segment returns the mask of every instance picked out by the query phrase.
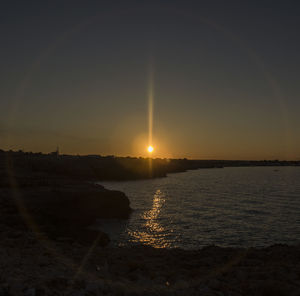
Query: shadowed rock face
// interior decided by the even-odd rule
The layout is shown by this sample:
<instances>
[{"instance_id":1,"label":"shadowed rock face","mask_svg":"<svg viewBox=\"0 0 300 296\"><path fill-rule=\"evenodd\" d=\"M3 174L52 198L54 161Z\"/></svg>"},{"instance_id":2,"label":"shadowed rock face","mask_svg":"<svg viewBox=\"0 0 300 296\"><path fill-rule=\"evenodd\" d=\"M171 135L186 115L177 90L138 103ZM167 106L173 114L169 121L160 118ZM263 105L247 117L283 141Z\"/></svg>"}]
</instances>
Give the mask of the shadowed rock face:
<instances>
[{"instance_id":1,"label":"shadowed rock face","mask_svg":"<svg viewBox=\"0 0 300 296\"><path fill-rule=\"evenodd\" d=\"M94 223L98 218L113 218L126 219L129 217L131 210L129 206L129 200L124 193L117 191L113 191L107 190L100 186L96 186L91 184L87 184L68 187L63 187L53 188L41 198L36 196L27 197L27 205L29 210L38 223L52 236L71 236L76 237L81 236L87 238L92 234L82 234L88 230L85 228Z\"/></svg>"},{"instance_id":2,"label":"shadowed rock face","mask_svg":"<svg viewBox=\"0 0 300 296\"><path fill-rule=\"evenodd\" d=\"M51 238L59 238L66 237L83 242L90 242L97 238L100 244L104 245L108 243L110 238L105 234L97 231L88 230L87 227L93 224L98 218L112 218L127 219L131 213L131 209L129 205L129 200L124 193L117 191L110 191L99 185L60 178L50 180L49 178L46 186L39 186L37 182L33 182L32 186L22 186L22 181L15 178L15 188L2 188L0 195L1 199L6 199L10 208L11 213L15 212L15 216L19 216L23 216L25 222L32 228L32 224ZM19 213L13 206L14 203L19 209ZM23 220L19 217L18 221ZM8 217L12 221L12 217Z\"/></svg>"},{"instance_id":3,"label":"shadowed rock face","mask_svg":"<svg viewBox=\"0 0 300 296\"><path fill-rule=\"evenodd\" d=\"M88 174L81 174L81 170L76 168L76 166L68 165L67 159L63 158L62 162L57 159L52 157L48 158L35 159L30 156L27 158L25 154L21 153L18 159L14 157L9 158L0 156L0 203L4 205L3 210L0 208L0 220L7 224L13 224L20 229L24 229L25 224L37 231L37 229L54 239L66 237L74 239L81 242L86 240L90 241L100 237L99 243L104 245L108 243L109 239L106 234L86 229L100 218L113 218L126 219L130 216L131 209L129 205L129 200L124 193L117 191L111 191L106 189L102 186L93 184L90 180L96 180ZM62 170L67 170L74 173L69 175L65 175L61 173L53 174L56 170L49 169L58 162ZM5 208L9 208L10 216L6 218ZM73 177L73 174L79 174L80 178Z\"/></svg>"}]
</instances>

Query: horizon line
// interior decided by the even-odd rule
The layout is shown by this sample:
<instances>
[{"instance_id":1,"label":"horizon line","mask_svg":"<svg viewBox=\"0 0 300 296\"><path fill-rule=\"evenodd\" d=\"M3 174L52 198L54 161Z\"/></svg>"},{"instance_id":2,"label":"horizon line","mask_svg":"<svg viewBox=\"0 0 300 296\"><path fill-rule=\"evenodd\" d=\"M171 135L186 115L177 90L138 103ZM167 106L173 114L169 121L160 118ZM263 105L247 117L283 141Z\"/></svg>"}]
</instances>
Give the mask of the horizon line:
<instances>
[{"instance_id":1,"label":"horizon line","mask_svg":"<svg viewBox=\"0 0 300 296\"><path fill-rule=\"evenodd\" d=\"M245 159L241 158L237 159L229 159L207 158L192 158L184 157L178 158L158 157L154 157L132 156L122 156L111 154L104 155L98 154L82 154L62 153L60 154L58 150L49 152L45 152L37 151L39 152L29 151L25 151L21 149L15 150L12 149L6 150L0 148L0 153L22 153L50 155L56 153L61 156L75 156L84 157L88 156L101 157L127 158L133 158L140 159L138 158L147 159L151 159L156 160L154 159L173 160L181 160L202 161L238 161L259 162L300 162L300 158L298 159L292 159L292 160L273 158L275 159Z\"/></svg>"}]
</instances>

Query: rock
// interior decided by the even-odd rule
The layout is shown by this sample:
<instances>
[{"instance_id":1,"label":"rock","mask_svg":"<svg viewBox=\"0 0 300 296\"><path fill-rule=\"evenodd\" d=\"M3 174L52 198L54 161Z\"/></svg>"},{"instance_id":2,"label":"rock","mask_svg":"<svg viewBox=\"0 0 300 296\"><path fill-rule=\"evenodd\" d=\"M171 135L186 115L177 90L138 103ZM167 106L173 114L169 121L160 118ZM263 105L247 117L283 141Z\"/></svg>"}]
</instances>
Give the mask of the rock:
<instances>
[{"instance_id":1,"label":"rock","mask_svg":"<svg viewBox=\"0 0 300 296\"><path fill-rule=\"evenodd\" d=\"M86 296L87 294L85 290L78 290L80 291L76 291L71 294L71 296Z\"/></svg>"},{"instance_id":2,"label":"rock","mask_svg":"<svg viewBox=\"0 0 300 296\"><path fill-rule=\"evenodd\" d=\"M36 188L33 190L27 190L23 189L22 196L27 211L33 219L33 223L51 238L72 237L73 239L85 242L93 242L96 238L101 245L107 245L109 241L109 237L102 232L96 233L92 231L88 231L87 227L94 223L98 218L128 218L131 212L129 204L129 200L123 192L106 190L101 186L97 186L93 184L81 183L77 185L64 186L45 188Z\"/></svg>"},{"instance_id":3,"label":"rock","mask_svg":"<svg viewBox=\"0 0 300 296\"><path fill-rule=\"evenodd\" d=\"M144 296L160 296L160 294L158 292L154 291L145 291L144 294Z\"/></svg>"},{"instance_id":4,"label":"rock","mask_svg":"<svg viewBox=\"0 0 300 296\"><path fill-rule=\"evenodd\" d=\"M23 296L24 295L23 291L24 293L24 285L21 283L19 282L15 283L17 282L12 282L10 286L9 293L9 295L21 295ZM1 296L1 292L0 294Z\"/></svg>"},{"instance_id":5,"label":"rock","mask_svg":"<svg viewBox=\"0 0 300 296\"><path fill-rule=\"evenodd\" d=\"M220 281L216 279L212 279L207 282L209 283L207 283L210 288L215 290L219 289L220 285Z\"/></svg>"},{"instance_id":6,"label":"rock","mask_svg":"<svg viewBox=\"0 0 300 296\"><path fill-rule=\"evenodd\" d=\"M261 283L263 284L259 287L263 296L289 296L290 294L290 290L287 284L285 283L280 283L273 281L267 281L263 283Z\"/></svg>"},{"instance_id":7,"label":"rock","mask_svg":"<svg viewBox=\"0 0 300 296\"><path fill-rule=\"evenodd\" d=\"M141 276L138 276L137 283L137 285L145 287L150 286L148 287L152 286L153 282L149 279Z\"/></svg>"},{"instance_id":8,"label":"rock","mask_svg":"<svg viewBox=\"0 0 300 296\"><path fill-rule=\"evenodd\" d=\"M189 285L187 281L183 280L181 280L177 281L174 285L174 288L179 289L184 289L188 287Z\"/></svg>"},{"instance_id":9,"label":"rock","mask_svg":"<svg viewBox=\"0 0 300 296\"><path fill-rule=\"evenodd\" d=\"M240 281L242 281L246 280L247 277L245 272L242 270L237 270L236 274L236 278Z\"/></svg>"},{"instance_id":10,"label":"rock","mask_svg":"<svg viewBox=\"0 0 300 296\"><path fill-rule=\"evenodd\" d=\"M107 234L100 231L97 231L89 229L83 229L81 230L80 230L72 232L70 231L68 234L76 240L83 243L90 243L88 244L96 243L101 246L105 246L109 244L110 240L109 236Z\"/></svg>"},{"instance_id":11,"label":"rock","mask_svg":"<svg viewBox=\"0 0 300 296\"><path fill-rule=\"evenodd\" d=\"M36 289L34 288L30 288L24 291L24 296L36 296Z\"/></svg>"},{"instance_id":12,"label":"rock","mask_svg":"<svg viewBox=\"0 0 300 296\"><path fill-rule=\"evenodd\" d=\"M69 285L70 281L68 278L62 277L55 277L57 278L53 278L49 279L46 283L46 286L50 288L58 291L66 289Z\"/></svg>"},{"instance_id":13,"label":"rock","mask_svg":"<svg viewBox=\"0 0 300 296\"><path fill-rule=\"evenodd\" d=\"M99 282L89 282L91 283L87 283L85 290L90 293L92 292L93 293L99 294L99 290L101 289L103 285Z\"/></svg>"},{"instance_id":14,"label":"rock","mask_svg":"<svg viewBox=\"0 0 300 296\"><path fill-rule=\"evenodd\" d=\"M300 296L300 289L298 288L296 289L292 292L291 291L291 295L289 296Z\"/></svg>"},{"instance_id":15,"label":"rock","mask_svg":"<svg viewBox=\"0 0 300 296\"><path fill-rule=\"evenodd\" d=\"M114 295L121 296L125 294L126 290L126 286L123 284L119 282L117 282L113 284L112 283L111 288L112 290Z\"/></svg>"},{"instance_id":16,"label":"rock","mask_svg":"<svg viewBox=\"0 0 300 296\"><path fill-rule=\"evenodd\" d=\"M4 285L0 287L0 296L10 296L11 294L10 295L10 290L9 286L5 285Z\"/></svg>"},{"instance_id":17,"label":"rock","mask_svg":"<svg viewBox=\"0 0 300 296\"><path fill-rule=\"evenodd\" d=\"M45 289L41 288L37 288L36 291L36 296L44 296L46 293Z\"/></svg>"},{"instance_id":18,"label":"rock","mask_svg":"<svg viewBox=\"0 0 300 296\"><path fill-rule=\"evenodd\" d=\"M208 286L204 285L205 286L200 286L198 290L199 291L199 295L212 295L214 294L210 288Z\"/></svg>"},{"instance_id":19,"label":"rock","mask_svg":"<svg viewBox=\"0 0 300 296\"><path fill-rule=\"evenodd\" d=\"M163 286L167 286L166 285L167 280L166 277L163 276L159 276L155 278L155 282Z\"/></svg>"}]
</instances>

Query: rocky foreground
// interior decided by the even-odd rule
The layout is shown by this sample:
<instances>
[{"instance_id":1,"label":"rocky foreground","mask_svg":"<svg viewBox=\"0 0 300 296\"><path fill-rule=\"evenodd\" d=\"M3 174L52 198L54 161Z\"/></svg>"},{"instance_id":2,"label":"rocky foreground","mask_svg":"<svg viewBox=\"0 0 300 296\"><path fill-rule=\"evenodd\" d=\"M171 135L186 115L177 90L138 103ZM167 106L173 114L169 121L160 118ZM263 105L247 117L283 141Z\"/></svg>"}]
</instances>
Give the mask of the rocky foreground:
<instances>
[{"instance_id":1,"label":"rocky foreground","mask_svg":"<svg viewBox=\"0 0 300 296\"><path fill-rule=\"evenodd\" d=\"M123 248L116 248L102 247L97 244L97 239L89 245L63 239L54 241L37 235L31 231L18 232L7 226L1 226L0 265L0 295L25 295L29 296L40 295L167 295L295 295L300 295L300 245L295 247L278 245L262 249L239 249L208 247L198 251L155 249L147 247Z\"/></svg>"}]
</instances>

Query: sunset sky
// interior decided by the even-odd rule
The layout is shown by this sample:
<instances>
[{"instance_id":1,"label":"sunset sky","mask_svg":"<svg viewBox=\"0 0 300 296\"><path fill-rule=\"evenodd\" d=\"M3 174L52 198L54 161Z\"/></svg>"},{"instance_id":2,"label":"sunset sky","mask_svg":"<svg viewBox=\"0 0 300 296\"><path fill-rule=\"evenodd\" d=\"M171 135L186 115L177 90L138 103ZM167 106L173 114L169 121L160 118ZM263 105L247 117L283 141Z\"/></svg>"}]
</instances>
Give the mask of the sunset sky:
<instances>
[{"instance_id":1,"label":"sunset sky","mask_svg":"<svg viewBox=\"0 0 300 296\"><path fill-rule=\"evenodd\" d=\"M216 159L300 159L300 17L300 3L293 1L213 1L2 1L0 13L0 149L51 152L59 146L62 153L131 156L147 156L149 113L149 93L153 91L153 157Z\"/></svg>"}]
</instances>

